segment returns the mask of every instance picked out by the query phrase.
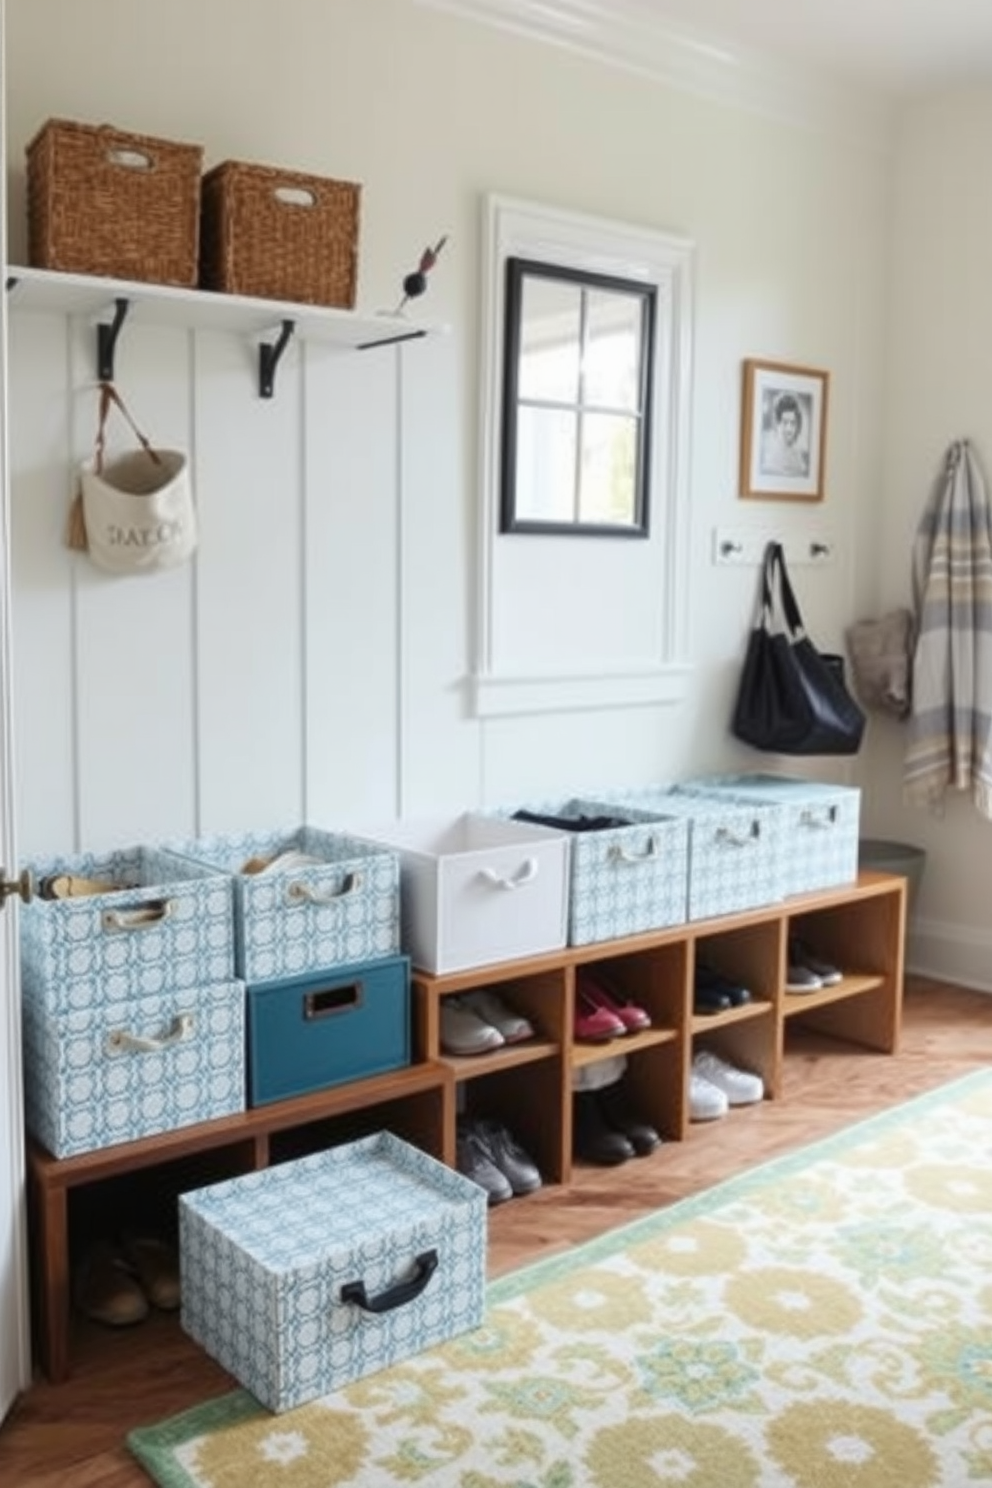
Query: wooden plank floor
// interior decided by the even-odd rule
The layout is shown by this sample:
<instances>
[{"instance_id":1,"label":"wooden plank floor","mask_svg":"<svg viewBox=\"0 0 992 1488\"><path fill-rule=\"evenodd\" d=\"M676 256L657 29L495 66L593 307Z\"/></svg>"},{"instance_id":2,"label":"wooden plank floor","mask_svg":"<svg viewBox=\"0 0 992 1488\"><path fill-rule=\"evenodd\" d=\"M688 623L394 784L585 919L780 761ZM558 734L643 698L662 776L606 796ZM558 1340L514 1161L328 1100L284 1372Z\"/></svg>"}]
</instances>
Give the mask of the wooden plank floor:
<instances>
[{"instance_id":1,"label":"wooden plank floor","mask_svg":"<svg viewBox=\"0 0 992 1488\"><path fill-rule=\"evenodd\" d=\"M918 978L907 979L902 1046L895 1056L878 1055L789 1027L783 1099L733 1111L722 1121L692 1127L688 1140L612 1169L582 1168L568 1189L549 1189L502 1206L490 1214L490 1274L494 1276L602 1233L608 1229L708 1187L747 1168L804 1145L988 1063L992 1039L992 997ZM121 1445L125 1431L183 1410L231 1388L234 1382L181 1333L177 1319L159 1314L133 1329L116 1332L80 1321L73 1341L74 1377L57 1388L39 1380L17 1403L0 1432L0 1482L7 1488L146 1488L149 1480Z\"/></svg>"}]
</instances>

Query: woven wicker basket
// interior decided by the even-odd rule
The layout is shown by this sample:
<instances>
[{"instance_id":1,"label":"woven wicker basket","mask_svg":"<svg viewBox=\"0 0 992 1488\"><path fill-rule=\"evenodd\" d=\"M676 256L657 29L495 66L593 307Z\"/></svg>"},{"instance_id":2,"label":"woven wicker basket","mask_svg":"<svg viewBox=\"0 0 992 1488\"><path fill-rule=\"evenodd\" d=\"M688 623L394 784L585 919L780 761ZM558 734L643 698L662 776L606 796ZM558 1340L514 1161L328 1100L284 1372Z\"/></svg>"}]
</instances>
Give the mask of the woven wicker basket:
<instances>
[{"instance_id":1,"label":"woven wicker basket","mask_svg":"<svg viewBox=\"0 0 992 1488\"><path fill-rule=\"evenodd\" d=\"M108 126L93 126L51 118L27 146L29 263L40 268L191 287L198 281L199 193L203 148L121 131Z\"/></svg>"},{"instance_id":2,"label":"woven wicker basket","mask_svg":"<svg viewBox=\"0 0 992 1488\"><path fill-rule=\"evenodd\" d=\"M202 182L201 253L200 283L203 288L250 296L353 309L357 285L359 213L361 188L358 184L228 160L208 171Z\"/></svg>"}]
</instances>

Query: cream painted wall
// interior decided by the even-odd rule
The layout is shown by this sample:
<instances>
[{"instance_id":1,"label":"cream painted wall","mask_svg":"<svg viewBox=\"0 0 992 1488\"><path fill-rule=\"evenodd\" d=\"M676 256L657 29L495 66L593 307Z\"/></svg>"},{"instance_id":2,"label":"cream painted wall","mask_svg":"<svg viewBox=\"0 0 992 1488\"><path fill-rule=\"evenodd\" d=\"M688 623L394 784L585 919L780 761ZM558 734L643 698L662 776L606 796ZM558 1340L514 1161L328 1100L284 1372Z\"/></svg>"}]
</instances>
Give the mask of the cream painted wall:
<instances>
[{"instance_id":1,"label":"cream painted wall","mask_svg":"<svg viewBox=\"0 0 992 1488\"><path fill-rule=\"evenodd\" d=\"M384 797L411 814L613 782L632 783L764 760L732 745L725 723L754 600L756 571L712 565L712 531L728 525L789 536L829 535L836 555L830 567L795 574L810 628L823 646L839 647L845 623L873 607L877 563L889 160L876 146L759 117L401 0L8 0L9 85L7 99L13 260L23 257L23 149L48 116L91 121L206 144L208 165L231 156L360 180L364 184L360 307L392 307L400 279L425 244L448 231L451 241L433 278L425 312L453 328L442 346L406 366L403 412L421 444L399 515L382 540L395 546L404 596L403 672L397 679L395 748L380 763ZM684 704L480 722L466 710L465 681L474 664L478 478L479 231L481 198L491 190L682 234L696 243L695 361L689 525L692 685ZM825 505L741 502L736 496L740 363L757 355L831 369L831 410ZM266 800L265 772L229 756L219 818L263 815L287 803ZM323 799L344 809L348 771L380 744L381 710L372 709L362 737L321 761L339 785ZM45 759L52 731L73 728L70 700L55 696L33 709L22 758ZM63 646L66 595L50 577L26 599L21 623L50 628ZM34 387L29 438L46 441L65 389ZM227 393L232 427L264 445L257 402ZM119 817L83 804L86 846L123 830ZM98 687L126 748L129 710L109 671ZM133 836L160 830L159 816L131 801ZM82 809L71 782L51 781L68 814ZM231 573L231 608L245 602ZM21 836L30 844L34 825L26 811ZM836 764L820 773L845 777L854 772ZM555 604L555 575L548 572L548 605ZM38 469L22 446L21 470Z\"/></svg>"},{"instance_id":2,"label":"cream painted wall","mask_svg":"<svg viewBox=\"0 0 992 1488\"><path fill-rule=\"evenodd\" d=\"M992 194L988 180L988 158L992 143L992 90L935 96L904 114L895 157L889 309L891 328L886 366L885 472L882 540L878 548L879 602L885 606L909 603L911 551L916 526L948 445L957 438L970 438L992 488L992 300L989 265L992 260ZM874 723L871 753L866 762L870 781L869 816L874 834L924 846L927 862L910 951L914 965L975 986L992 988L992 937L989 914L989 886L992 875L992 826L975 811L966 795L952 795L941 818L901 802L903 727L893 722Z\"/></svg>"}]
</instances>

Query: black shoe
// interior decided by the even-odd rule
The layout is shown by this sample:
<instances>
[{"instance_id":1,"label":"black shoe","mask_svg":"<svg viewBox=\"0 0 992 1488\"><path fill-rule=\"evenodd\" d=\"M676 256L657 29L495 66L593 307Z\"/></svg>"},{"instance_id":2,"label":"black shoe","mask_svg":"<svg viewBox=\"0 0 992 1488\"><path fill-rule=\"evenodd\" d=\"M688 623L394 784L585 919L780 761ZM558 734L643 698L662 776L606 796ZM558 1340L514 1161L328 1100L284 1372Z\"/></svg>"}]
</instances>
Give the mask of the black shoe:
<instances>
[{"instance_id":1,"label":"black shoe","mask_svg":"<svg viewBox=\"0 0 992 1488\"><path fill-rule=\"evenodd\" d=\"M697 964L695 972L695 1000L698 1005L696 1011L717 1011L736 1006L743 1006L751 1001L751 994L748 988L703 964Z\"/></svg>"},{"instance_id":2,"label":"black shoe","mask_svg":"<svg viewBox=\"0 0 992 1488\"><path fill-rule=\"evenodd\" d=\"M600 1109L607 1124L626 1137L637 1156L647 1155L661 1145L662 1138L654 1128L638 1116L627 1099L621 1080L601 1088L595 1092Z\"/></svg>"},{"instance_id":3,"label":"black shoe","mask_svg":"<svg viewBox=\"0 0 992 1488\"><path fill-rule=\"evenodd\" d=\"M598 1165L609 1166L620 1164L635 1156L635 1149L628 1137L607 1122L597 1099L598 1091L584 1091L575 1093L573 1103L573 1150L576 1157Z\"/></svg>"},{"instance_id":4,"label":"black shoe","mask_svg":"<svg viewBox=\"0 0 992 1488\"><path fill-rule=\"evenodd\" d=\"M486 1118L471 1122L471 1128L480 1147L492 1163L508 1181L515 1196L534 1192L542 1186L541 1174L532 1160L506 1127L497 1121Z\"/></svg>"}]
</instances>

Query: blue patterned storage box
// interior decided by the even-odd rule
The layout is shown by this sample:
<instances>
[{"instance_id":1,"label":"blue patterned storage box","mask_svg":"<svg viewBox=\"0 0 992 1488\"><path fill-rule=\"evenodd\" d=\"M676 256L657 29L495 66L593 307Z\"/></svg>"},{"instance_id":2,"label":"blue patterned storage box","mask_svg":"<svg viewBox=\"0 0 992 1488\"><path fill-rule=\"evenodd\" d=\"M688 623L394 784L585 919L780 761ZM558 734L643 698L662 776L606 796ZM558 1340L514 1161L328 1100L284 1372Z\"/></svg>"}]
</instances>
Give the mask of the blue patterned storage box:
<instances>
[{"instance_id":1,"label":"blue patterned storage box","mask_svg":"<svg viewBox=\"0 0 992 1488\"><path fill-rule=\"evenodd\" d=\"M201 988L100 1002L89 1009L52 1014L39 1003L25 999L23 1014L25 1116L27 1128L54 1157L68 1157L243 1111L245 1107L244 985L234 980Z\"/></svg>"},{"instance_id":2,"label":"blue patterned storage box","mask_svg":"<svg viewBox=\"0 0 992 1488\"><path fill-rule=\"evenodd\" d=\"M167 853L140 845L100 855L94 853L31 863L30 867L37 883L48 877L71 875L122 885L114 891L68 899L35 899L20 910L22 983L25 1000L36 1000L52 1012L88 1009L94 1005L228 981L235 976L232 886L228 877L198 865L178 862Z\"/></svg>"},{"instance_id":3,"label":"blue patterned storage box","mask_svg":"<svg viewBox=\"0 0 992 1488\"><path fill-rule=\"evenodd\" d=\"M562 822L621 816L630 824L593 830L562 828L571 834L568 927L568 943L574 945L602 942L686 922L687 907L689 826L685 818L583 798L570 799L520 808Z\"/></svg>"},{"instance_id":4,"label":"blue patterned storage box","mask_svg":"<svg viewBox=\"0 0 992 1488\"><path fill-rule=\"evenodd\" d=\"M315 974L247 989L249 1103L253 1106L404 1067L410 1063L410 1013L409 960L405 957L392 957L331 973Z\"/></svg>"},{"instance_id":5,"label":"blue patterned storage box","mask_svg":"<svg viewBox=\"0 0 992 1488\"><path fill-rule=\"evenodd\" d=\"M632 805L685 819L689 827L689 861L687 918L691 921L730 914L779 902L784 896L784 855L787 811L783 805L768 802L748 803L679 793L677 789L659 786L605 795L618 806Z\"/></svg>"},{"instance_id":6,"label":"blue patterned storage box","mask_svg":"<svg viewBox=\"0 0 992 1488\"><path fill-rule=\"evenodd\" d=\"M486 1195L482 1187L385 1131L314 1155L181 1195L179 1205L183 1328L271 1411L288 1410L481 1324L484 1307L486 1250Z\"/></svg>"},{"instance_id":7,"label":"blue patterned storage box","mask_svg":"<svg viewBox=\"0 0 992 1488\"><path fill-rule=\"evenodd\" d=\"M418 968L438 975L560 949L567 943L570 834L468 811L453 819L397 821L363 834L396 850L400 856L402 895L402 948Z\"/></svg>"},{"instance_id":8,"label":"blue patterned storage box","mask_svg":"<svg viewBox=\"0 0 992 1488\"><path fill-rule=\"evenodd\" d=\"M235 970L246 983L255 984L394 955L400 951L399 864L395 853L356 839L306 826L283 832L247 833L169 844L170 851L234 876ZM266 871L244 872L245 864L287 859Z\"/></svg>"},{"instance_id":9,"label":"blue patterned storage box","mask_svg":"<svg viewBox=\"0 0 992 1488\"><path fill-rule=\"evenodd\" d=\"M710 795L717 799L775 803L784 807L786 815L783 873L785 895L798 894L855 882L857 878L861 794L859 789L768 773L743 773L692 780L679 787L680 791Z\"/></svg>"}]
</instances>

